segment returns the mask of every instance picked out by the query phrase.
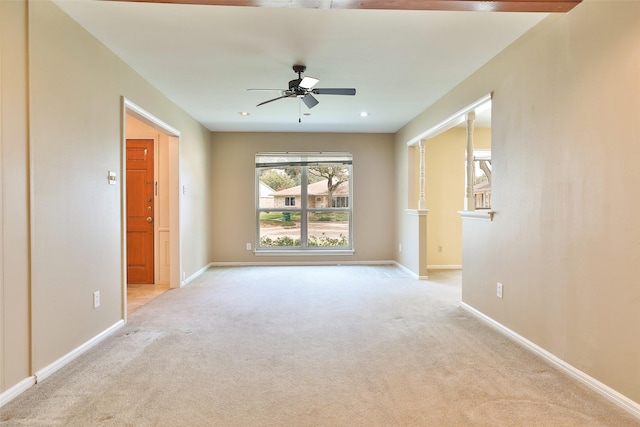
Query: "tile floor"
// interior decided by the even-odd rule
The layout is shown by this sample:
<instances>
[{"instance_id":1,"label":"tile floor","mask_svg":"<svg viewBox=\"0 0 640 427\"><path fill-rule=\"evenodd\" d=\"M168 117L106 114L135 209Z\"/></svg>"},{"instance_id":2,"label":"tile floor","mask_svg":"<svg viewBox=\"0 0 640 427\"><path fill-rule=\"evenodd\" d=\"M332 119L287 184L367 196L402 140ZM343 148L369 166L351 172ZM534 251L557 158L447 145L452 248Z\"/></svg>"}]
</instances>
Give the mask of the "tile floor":
<instances>
[{"instance_id":1,"label":"tile floor","mask_svg":"<svg viewBox=\"0 0 640 427\"><path fill-rule=\"evenodd\" d=\"M168 284L127 284L127 313L130 314L139 308L170 289Z\"/></svg>"}]
</instances>

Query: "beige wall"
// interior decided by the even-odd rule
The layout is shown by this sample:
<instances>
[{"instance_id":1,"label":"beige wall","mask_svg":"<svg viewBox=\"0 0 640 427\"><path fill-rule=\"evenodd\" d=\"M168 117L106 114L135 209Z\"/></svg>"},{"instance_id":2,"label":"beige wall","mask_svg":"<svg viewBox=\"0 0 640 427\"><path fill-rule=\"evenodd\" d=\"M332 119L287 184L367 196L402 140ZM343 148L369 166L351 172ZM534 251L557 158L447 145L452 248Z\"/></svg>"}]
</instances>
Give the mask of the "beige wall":
<instances>
[{"instance_id":1,"label":"beige wall","mask_svg":"<svg viewBox=\"0 0 640 427\"><path fill-rule=\"evenodd\" d=\"M29 237L28 148L27 57L27 6L22 2L0 2L0 278L0 393L30 375L29 284Z\"/></svg>"},{"instance_id":2,"label":"beige wall","mask_svg":"<svg viewBox=\"0 0 640 427\"><path fill-rule=\"evenodd\" d=\"M281 262L334 262L392 260L394 224L393 194L394 184L393 136L385 134L330 134L268 133L212 133L212 189L211 200L218 202L212 212L213 236L213 262L240 262L255 263L276 261ZM256 256L246 249L246 243L256 244L255 196L255 153L269 151L334 151L349 152L353 154L353 237L355 254L347 256L285 257Z\"/></svg>"},{"instance_id":3,"label":"beige wall","mask_svg":"<svg viewBox=\"0 0 640 427\"><path fill-rule=\"evenodd\" d=\"M54 363L123 318L123 282L122 193L120 185L122 176L122 95L180 131L180 180L191 191L180 198L182 269L187 278L209 263L209 241L201 236L209 234L209 132L172 103L49 1L1 1L0 6L2 29L1 71L2 175L2 290L2 363L0 369L0 394L28 381L32 375L49 370ZM101 291L101 307L92 309L92 293ZM107 171L117 171L118 185L108 185Z\"/></svg>"},{"instance_id":4,"label":"beige wall","mask_svg":"<svg viewBox=\"0 0 640 427\"><path fill-rule=\"evenodd\" d=\"M427 264L429 268L454 268L462 265L462 220L457 211L464 210L465 184L465 168L467 133L465 127L455 127L433 138L426 140L425 149L425 195L426 207L429 211L427 218ZM474 149L491 149L491 128L475 128L473 135Z\"/></svg>"},{"instance_id":5,"label":"beige wall","mask_svg":"<svg viewBox=\"0 0 640 427\"><path fill-rule=\"evenodd\" d=\"M550 16L402 129L396 136L396 155L406 152L406 142L487 93L493 92L492 147L494 221L464 220L463 233L463 301L591 376L640 403L640 244L640 199L636 196L640 173L637 163L640 151L640 2L585 0L569 13ZM504 299L496 298L497 281L504 283ZM401 220L398 225L399 236L409 227ZM406 167L401 158L396 159L399 170ZM397 193L406 191L400 181Z\"/></svg>"}]
</instances>

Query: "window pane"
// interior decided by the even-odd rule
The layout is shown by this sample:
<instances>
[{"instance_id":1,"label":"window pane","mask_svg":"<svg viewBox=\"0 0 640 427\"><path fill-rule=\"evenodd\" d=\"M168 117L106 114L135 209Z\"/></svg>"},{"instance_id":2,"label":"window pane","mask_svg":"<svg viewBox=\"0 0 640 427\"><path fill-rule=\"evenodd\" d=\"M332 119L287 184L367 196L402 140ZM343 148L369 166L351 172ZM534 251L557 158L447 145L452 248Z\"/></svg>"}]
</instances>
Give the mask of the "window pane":
<instances>
[{"instance_id":1,"label":"window pane","mask_svg":"<svg viewBox=\"0 0 640 427\"><path fill-rule=\"evenodd\" d=\"M308 247L349 247L349 211L325 211L318 210L308 213Z\"/></svg>"},{"instance_id":2,"label":"window pane","mask_svg":"<svg viewBox=\"0 0 640 427\"><path fill-rule=\"evenodd\" d=\"M298 205L296 198L300 198L300 183L301 167L282 167L280 168L263 168L259 169L259 208L269 208L273 207L278 208L293 206Z\"/></svg>"},{"instance_id":3,"label":"window pane","mask_svg":"<svg viewBox=\"0 0 640 427\"><path fill-rule=\"evenodd\" d=\"M259 221L260 234L259 247L300 247L301 236L300 233L300 211L272 211L268 212L260 212Z\"/></svg>"},{"instance_id":4,"label":"window pane","mask_svg":"<svg viewBox=\"0 0 640 427\"><path fill-rule=\"evenodd\" d=\"M341 165L331 165L327 166L316 166L308 168L308 184L307 188L308 198L308 209L319 208L348 207L349 187L349 166Z\"/></svg>"},{"instance_id":5,"label":"window pane","mask_svg":"<svg viewBox=\"0 0 640 427\"><path fill-rule=\"evenodd\" d=\"M473 189L474 187L475 209L489 209L491 206L491 165L490 152L482 157L474 156L474 168L475 172Z\"/></svg>"}]
</instances>

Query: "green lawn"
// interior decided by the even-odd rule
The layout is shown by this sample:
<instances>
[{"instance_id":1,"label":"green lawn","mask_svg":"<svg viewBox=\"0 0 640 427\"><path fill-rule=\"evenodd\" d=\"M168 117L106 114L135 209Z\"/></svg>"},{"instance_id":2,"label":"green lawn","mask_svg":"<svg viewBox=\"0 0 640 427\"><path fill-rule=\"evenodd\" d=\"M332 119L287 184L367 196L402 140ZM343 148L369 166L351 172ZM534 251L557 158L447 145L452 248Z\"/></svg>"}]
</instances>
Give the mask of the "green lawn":
<instances>
[{"instance_id":1,"label":"green lawn","mask_svg":"<svg viewBox=\"0 0 640 427\"><path fill-rule=\"evenodd\" d=\"M264 225L278 226L289 225L293 225L297 222L300 223L300 212L260 212L260 222ZM339 221L348 221L348 212L323 212L321 213L309 213L309 221L312 222ZM287 221L285 221L285 216L288 216Z\"/></svg>"}]
</instances>

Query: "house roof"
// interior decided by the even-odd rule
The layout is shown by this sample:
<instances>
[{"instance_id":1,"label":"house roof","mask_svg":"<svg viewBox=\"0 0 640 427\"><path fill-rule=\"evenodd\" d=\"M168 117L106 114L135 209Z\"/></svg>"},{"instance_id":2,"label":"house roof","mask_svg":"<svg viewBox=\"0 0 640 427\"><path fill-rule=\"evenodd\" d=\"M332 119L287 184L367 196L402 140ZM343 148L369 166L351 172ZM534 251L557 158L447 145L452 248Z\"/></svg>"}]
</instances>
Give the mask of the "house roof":
<instances>
[{"instance_id":1,"label":"house roof","mask_svg":"<svg viewBox=\"0 0 640 427\"><path fill-rule=\"evenodd\" d=\"M307 192L309 196L320 196L327 195L328 191L327 184L328 180L325 179L308 185ZM298 186L292 187L276 192L273 194L275 197L290 196L300 196L301 192L301 187L299 184ZM342 182L338 187L333 193L333 196L349 196L349 187L348 182Z\"/></svg>"},{"instance_id":2,"label":"house roof","mask_svg":"<svg viewBox=\"0 0 640 427\"><path fill-rule=\"evenodd\" d=\"M275 190L261 181L259 181L259 193L260 197L272 197L275 192Z\"/></svg>"},{"instance_id":3,"label":"house roof","mask_svg":"<svg viewBox=\"0 0 640 427\"><path fill-rule=\"evenodd\" d=\"M474 185L474 191L478 191L491 190L491 186L490 182L486 181L479 183Z\"/></svg>"}]
</instances>

